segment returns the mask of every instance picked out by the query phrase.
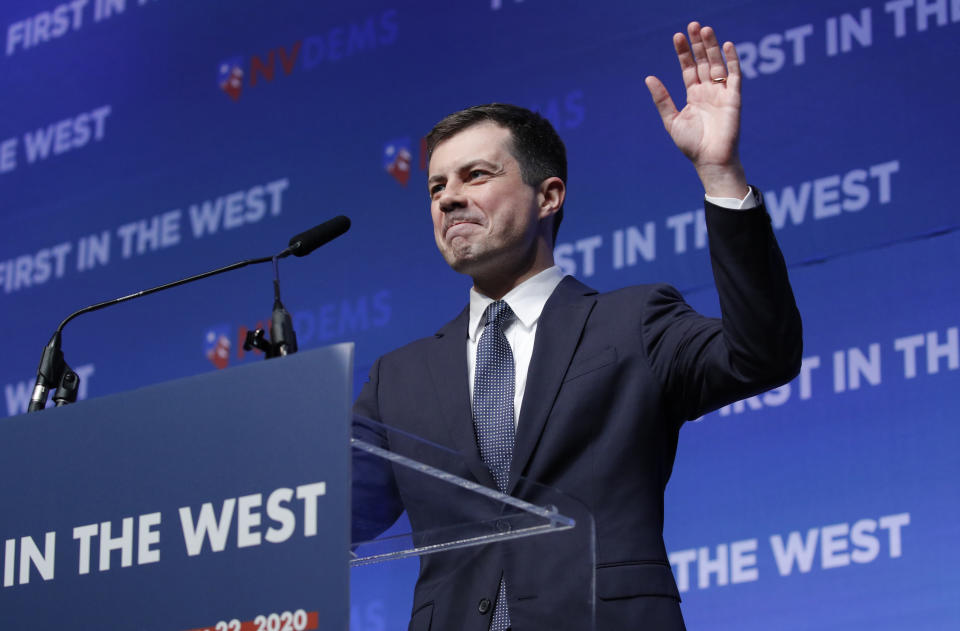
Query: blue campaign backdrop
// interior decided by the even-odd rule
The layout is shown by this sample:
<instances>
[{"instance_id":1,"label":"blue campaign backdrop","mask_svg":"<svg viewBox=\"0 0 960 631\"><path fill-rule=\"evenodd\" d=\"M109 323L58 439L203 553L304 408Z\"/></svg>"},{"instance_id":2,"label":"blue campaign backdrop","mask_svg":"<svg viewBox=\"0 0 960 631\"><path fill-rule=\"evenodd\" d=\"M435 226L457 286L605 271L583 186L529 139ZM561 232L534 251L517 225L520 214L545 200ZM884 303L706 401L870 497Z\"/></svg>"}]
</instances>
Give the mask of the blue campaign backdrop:
<instances>
[{"instance_id":1,"label":"blue campaign backdrop","mask_svg":"<svg viewBox=\"0 0 960 631\"><path fill-rule=\"evenodd\" d=\"M571 159L567 211L555 253L565 270L601 290L647 281L671 281L704 313L718 314L701 223L701 190L694 173L666 135L642 81L648 73L661 77L679 102L683 89L669 37L696 18L738 44L745 74L742 155L750 180L762 189L788 264L805 324L805 370L790 385L721 410L685 427L667 498L666 539L690 629L942 629L960 622L960 547L958 392L958 218L950 195L956 187L957 80L949 62L960 54L960 4L955 0L813 0L805 3L683 0L673 2L501 0L390 2L178 3L167 0L9 0L0 9L3 39L0 80L0 322L6 331L0 373L7 417L25 411L39 353L60 320L76 308L238 260L275 253L292 235L342 212L354 220L350 233L306 258L281 262L282 291L303 348L355 340L357 386L376 357L414 338L431 334L465 304L468 281L449 270L435 251L428 210L422 137L439 117L470 104L504 100L537 109L554 121ZM242 350L243 334L270 317L272 270L260 265L81 318L64 329L65 358L83 377L82 398L92 398L263 358ZM405 629L415 567L401 564L353 575L352 629Z\"/></svg>"}]
</instances>

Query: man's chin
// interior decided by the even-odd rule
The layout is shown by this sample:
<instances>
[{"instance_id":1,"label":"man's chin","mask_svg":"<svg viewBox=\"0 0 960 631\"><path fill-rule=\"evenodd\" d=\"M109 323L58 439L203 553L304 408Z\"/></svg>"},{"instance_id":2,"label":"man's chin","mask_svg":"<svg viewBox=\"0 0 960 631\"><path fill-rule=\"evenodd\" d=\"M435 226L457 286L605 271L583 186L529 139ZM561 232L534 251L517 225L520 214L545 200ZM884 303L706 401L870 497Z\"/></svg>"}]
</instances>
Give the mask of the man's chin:
<instances>
[{"instance_id":1,"label":"man's chin","mask_svg":"<svg viewBox=\"0 0 960 631\"><path fill-rule=\"evenodd\" d=\"M472 276L482 273L483 268L491 264L491 257L473 251L467 248L456 252L443 252L444 258L449 266L456 272Z\"/></svg>"},{"instance_id":2,"label":"man's chin","mask_svg":"<svg viewBox=\"0 0 960 631\"><path fill-rule=\"evenodd\" d=\"M463 274L472 275L478 268L476 261L467 257L445 257L448 264L453 271Z\"/></svg>"}]
</instances>

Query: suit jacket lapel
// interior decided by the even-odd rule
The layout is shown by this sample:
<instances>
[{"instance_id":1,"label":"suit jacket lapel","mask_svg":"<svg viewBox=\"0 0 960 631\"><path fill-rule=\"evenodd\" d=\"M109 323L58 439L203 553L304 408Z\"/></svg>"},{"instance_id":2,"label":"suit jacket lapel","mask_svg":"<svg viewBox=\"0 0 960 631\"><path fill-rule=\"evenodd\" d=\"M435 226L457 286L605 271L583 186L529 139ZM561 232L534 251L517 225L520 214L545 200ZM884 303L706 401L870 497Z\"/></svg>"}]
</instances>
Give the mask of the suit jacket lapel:
<instances>
[{"instance_id":1,"label":"suit jacket lapel","mask_svg":"<svg viewBox=\"0 0 960 631\"><path fill-rule=\"evenodd\" d=\"M576 349L588 316L596 301L594 296L597 292L571 277L565 277L548 300L538 322L533 351L527 378L518 426L511 468L509 492L513 491L519 477L532 455L561 386L568 367Z\"/></svg>"},{"instance_id":2,"label":"suit jacket lapel","mask_svg":"<svg viewBox=\"0 0 960 631\"><path fill-rule=\"evenodd\" d=\"M480 456L474 430L469 392L466 344L469 310L468 306L459 316L445 326L437 333L428 358L429 369L440 404L440 408L443 418L439 420L448 427L453 444L478 482L496 489L494 478Z\"/></svg>"}]
</instances>

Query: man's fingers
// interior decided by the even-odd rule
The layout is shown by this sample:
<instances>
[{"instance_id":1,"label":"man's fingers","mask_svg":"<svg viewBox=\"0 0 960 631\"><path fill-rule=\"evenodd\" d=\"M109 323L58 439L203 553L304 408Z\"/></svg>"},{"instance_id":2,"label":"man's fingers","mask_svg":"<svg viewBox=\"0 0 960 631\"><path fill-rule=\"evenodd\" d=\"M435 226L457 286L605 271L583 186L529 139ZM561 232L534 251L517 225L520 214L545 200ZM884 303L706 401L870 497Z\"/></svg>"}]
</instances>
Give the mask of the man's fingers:
<instances>
[{"instance_id":1,"label":"man's fingers","mask_svg":"<svg viewBox=\"0 0 960 631\"><path fill-rule=\"evenodd\" d=\"M688 25L688 31L692 52L694 56L699 80L702 83L710 83L710 65L707 56L705 44L701 36L701 28L699 23L694 21Z\"/></svg>"},{"instance_id":2,"label":"man's fingers","mask_svg":"<svg viewBox=\"0 0 960 631\"><path fill-rule=\"evenodd\" d=\"M699 82L697 67L686 37L681 33L676 33L673 38L674 45L682 71L682 76L686 87L691 87Z\"/></svg>"},{"instance_id":3,"label":"man's fingers","mask_svg":"<svg viewBox=\"0 0 960 631\"><path fill-rule=\"evenodd\" d=\"M649 90L654 103L668 131L670 130L672 122L677 113L676 107L668 91L661 81L656 76L649 76L645 78L645 83Z\"/></svg>"},{"instance_id":4,"label":"man's fingers","mask_svg":"<svg viewBox=\"0 0 960 631\"><path fill-rule=\"evenodd\" d=\"M742 78L738 54L733 43L728 41L723 44L723 49L727 62L728 81L727 82L729 88L739 90Z\"/></svg>"},{"instance_id":5,"label":"man's fingers","mask_svg":"<svg viewBox=\"0 0 960 631\"><path fill-rule=\"evenodd\" d=\"M700 31L705 48L705 52L709 67L709 74L710 80L726 77L727 73L717 38L714 31L711 27L705 26Z\"/></svg>"}]
</instances>

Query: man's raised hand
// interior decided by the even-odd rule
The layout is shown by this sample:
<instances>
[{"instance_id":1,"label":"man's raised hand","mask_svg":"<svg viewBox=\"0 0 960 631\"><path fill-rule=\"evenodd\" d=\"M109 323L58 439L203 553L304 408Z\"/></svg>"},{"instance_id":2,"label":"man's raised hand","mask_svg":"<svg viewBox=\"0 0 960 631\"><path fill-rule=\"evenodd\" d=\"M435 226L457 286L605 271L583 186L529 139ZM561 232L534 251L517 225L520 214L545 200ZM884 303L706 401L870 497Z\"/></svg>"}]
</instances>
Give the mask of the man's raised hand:
<instances>
[{"instance_id":1,"label":"man's raised hand","mask_svg":"<svg viewBox=\"0 0 960 631\"><path fill-rule=\"evenodd\" d=\"M708 196L742 198L748 190L738 151L742 78L736 50L732 42L725 42L722 51L713 28L692 21L688 26L689 41L682 33L676 33L673 38L686 90L686 105L678 111L669 93L661 81L653 76L646 77L645 81L666 129L679 149L693 162Z\"/></svg>"}]
</instances>

